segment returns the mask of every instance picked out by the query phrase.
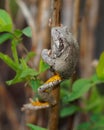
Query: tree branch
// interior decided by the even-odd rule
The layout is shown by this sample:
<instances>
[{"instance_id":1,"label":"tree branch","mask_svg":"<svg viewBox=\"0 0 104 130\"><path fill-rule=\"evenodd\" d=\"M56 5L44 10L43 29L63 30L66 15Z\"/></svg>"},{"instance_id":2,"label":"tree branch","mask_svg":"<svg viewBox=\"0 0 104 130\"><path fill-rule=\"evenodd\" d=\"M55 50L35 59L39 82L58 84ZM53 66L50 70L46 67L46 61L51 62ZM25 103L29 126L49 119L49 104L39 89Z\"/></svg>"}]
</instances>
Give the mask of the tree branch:
<instances>
[{"instance_id":1,"label":"tree branch","mask_svg":"<svg viewBox=\"0 0 104 130\"><path fill-rule=\"evenodd\" d=\"M50 110L49 121L48 126L48 130L57 130L58 129L58 125L59 111L59 101L60 89L59 88L61 87L57 86L52 92L53 95L57 103L57 104L51 107ZM60 24L60 9L61 5L59 4L61 4L61 0L52 0L51 7L52 5L52 19L51 17L52 23L53 28L55 26L59 26Z\"/></svg>"}]
</instances>

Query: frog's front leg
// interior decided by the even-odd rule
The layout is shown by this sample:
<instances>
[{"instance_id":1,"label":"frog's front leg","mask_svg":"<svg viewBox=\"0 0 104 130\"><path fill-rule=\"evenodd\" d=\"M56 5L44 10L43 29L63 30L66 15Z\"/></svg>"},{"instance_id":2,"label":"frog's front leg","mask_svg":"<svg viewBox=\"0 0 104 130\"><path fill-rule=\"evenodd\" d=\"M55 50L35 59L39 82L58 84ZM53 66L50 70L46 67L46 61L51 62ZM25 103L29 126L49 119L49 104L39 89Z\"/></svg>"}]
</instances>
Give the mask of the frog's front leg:
<instances>
[{"instance_id":1,"label":"frog's front leg","mask_svg":"<svg viewBox=\"0 0 104 130\"><path fill-rule=\"evenodd\" d=\"M55 105L56 103L55 99L54 98L51 94L52 89L62 81L61 77L59 75L55 75L52 77L41 86L38 88L38 92L42 99L47 102L50 104L48 105Z\"/></svg>"},{"instance_id":2,"label":"frog's front leg","mask_svg":"<svg viewBox=\"0 0 104 130\"><path fill-rule=\"evenodd\" d=\"M44 48L41 54L42 58L48 65L53 66L54 66L55 61L56 60L52 58L51 55L51 50L45 49Z\"/></svg>"}]
</instances>

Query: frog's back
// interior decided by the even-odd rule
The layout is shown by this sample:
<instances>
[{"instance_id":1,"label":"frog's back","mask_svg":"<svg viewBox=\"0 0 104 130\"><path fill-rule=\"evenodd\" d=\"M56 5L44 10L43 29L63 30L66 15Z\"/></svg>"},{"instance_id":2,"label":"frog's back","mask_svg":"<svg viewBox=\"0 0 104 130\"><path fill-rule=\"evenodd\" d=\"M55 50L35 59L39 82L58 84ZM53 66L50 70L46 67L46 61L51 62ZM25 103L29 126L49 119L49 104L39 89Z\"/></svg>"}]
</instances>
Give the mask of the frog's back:
<instances>
[{"instance_id":1,"label":"frog's back","mask_svg":"<svg viewBox=\"0 0 104 130\"><path fill-rule=\"evenodd\" d=\"M57 58L54 66L54 70L58 73L59 73L59 74L62 78L67 79L72 76L72 75L74 71L79 58L79 47L77 41L75 41L74 38L72 42L69 47L68 45L63 52L63 54L59 57Z\"/></svg>"}]
</instances>

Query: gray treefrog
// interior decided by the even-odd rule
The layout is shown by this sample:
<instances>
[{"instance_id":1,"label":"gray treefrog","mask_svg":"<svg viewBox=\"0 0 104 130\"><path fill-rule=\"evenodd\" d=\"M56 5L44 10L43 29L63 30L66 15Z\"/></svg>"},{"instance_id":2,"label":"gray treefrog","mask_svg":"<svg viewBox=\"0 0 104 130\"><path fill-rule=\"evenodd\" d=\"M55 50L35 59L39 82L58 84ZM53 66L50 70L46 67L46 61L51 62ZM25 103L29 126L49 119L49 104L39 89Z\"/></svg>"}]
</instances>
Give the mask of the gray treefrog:
<instances>
[{"instance_id":1,"label":"gray treefrog","mask_svg":"<svg viewBox=\"0 0 104 130\"><path fill-rule=\"evenodd\" d=\"M44 101L48 101L51 105L54 105L55 103L55 101L50 93L55 86L65 79L67 79L72 76L73 73L75 69L75 67L78 61L79 53L79 46L77 42L72 35L69 30L66 26L62 26L64 27L53 27L51 31L51 50L45 49L44 48L41 54L44 61L48 64L49 64L52 69L56 74L56 75L50 78L46 83L39 87L38 92L40 96L41 96Z\"/></svg>"}]
</instances>

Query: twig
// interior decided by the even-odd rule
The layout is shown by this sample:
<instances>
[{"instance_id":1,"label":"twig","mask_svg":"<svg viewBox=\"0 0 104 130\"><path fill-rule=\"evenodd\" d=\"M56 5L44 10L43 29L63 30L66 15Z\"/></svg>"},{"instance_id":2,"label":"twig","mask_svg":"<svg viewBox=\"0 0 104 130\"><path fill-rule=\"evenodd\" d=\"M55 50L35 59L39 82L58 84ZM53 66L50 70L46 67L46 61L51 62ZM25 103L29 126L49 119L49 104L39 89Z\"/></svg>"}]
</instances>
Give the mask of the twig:
<instances>
[{"instance_id":1,"label":"twig","mask_svg":"<svg viewBox=\"0 0 104 130\"><path fill-rule=\"evenodd\" d=\"M49 104L47 103L40 103L38 100L34 103L37 103L37 105L33 105L32 102L34 102L31 98L29 99L31 103L30 103L23 105L22 110L21 108L22 111L31 110L37 110L47 108L49 107Z\"/></svg>"},{"instance_id":2,"label":"twig","mask_svg":"<svg viewBox=\"0 0 104 130\"><path fill-rule=\"evenodd\" d=\"M62 24L68 26L69 28L70 29L71 29L73 21L73 19L72 19L74 15L73 14L73 6L74 0L64 0L62 4L63 4L62 7L63 8L62 11Z\"/></svg>"},{"instance_id":3,"label":"twig","mask_svg":"<svg viewBox=\"0 0 104 130\"><path fill-rule=\"evenodd\" d=\"M73 19L73 34L76 40L77 38L78 40L78 34L79 20L79 15L80 11L79 13L80 7L80 0L75 0L74 4L74 8L73 15L74 16Z\"/></svg>"},{"instance_id":4,"label":"twig","mask_svg":"<svg viewBox=\"0 0 104 130\"><path fill-rule=\"evenodd\" d=\"M37 38L38 38L37 43L36 55L34 60L35 62L33 63L37 64L34 66L38 66L38 64L40 60L40 55L43 48L47 48L47 44L49 44L49 40L51 39L48 38L49 32L48 20L50 15L50 0L41 0L40 2L39 0L38 7L37 22L38 33Z\"/></svg>"},{"instance_id":5,"label":"twig","mask_svg":"<svg viewBox=\"0 0 104 130\"><path fill-rule=\"evenodd\" d=\"M61 5L61 0L52 0L51 6L53 7L51 7L52 11L52 19L51 17L52 22L52 26L60 26L60 13L61 9L60 11Z\"/></svg>"},{"instance_id":6,"label":"twig","mask_svg":"<svg viewBox=\"0 0 104 130\"><path fill-rule=\"evenodd\" d=\"M58 128L58 122L59 118L58 120L59 116L59 96L60 90L58 85L52 92L53 95L57 103L57 104L51 107L50 110L49 121L48 126L48 130L57 130ZM53 10L51 11L53 11L52 14L52 26L59 26L60 24L60 9L61 5L60 7L61 1L62 0L52 0L52 1L51 5Z\"/></svg>"},{"instance_id":7,"label":"twig","mask_svg":"<svg viewBox=\"0 0 104 130\"><path fill-rule=\"evenodd\" d=\"M9 0L5 0L5 8L7 12L8 12L10 16L12 16L11 13L10 5L10 1Z\"/></svg>"},{"instance_id":8,"label":"twig","mask_svg":"<svg viewBox=\"0 0 104 130\"><path fill-rule=\"evenodd\" d=\"M34 21L33 17L28 8L26 4L21 0L16 0L17 3L20 8L21 9L24 16L25 17L28 24L31 28L32 32L32 42L34 46L35 49L36 46L36 42L37 41L36 37L37 39L36 34L36 29L35 25L36 25Z\"/></svg>"}]
</instances>

